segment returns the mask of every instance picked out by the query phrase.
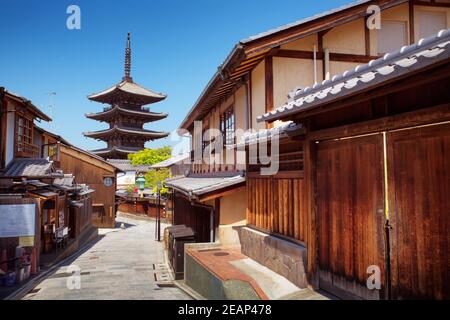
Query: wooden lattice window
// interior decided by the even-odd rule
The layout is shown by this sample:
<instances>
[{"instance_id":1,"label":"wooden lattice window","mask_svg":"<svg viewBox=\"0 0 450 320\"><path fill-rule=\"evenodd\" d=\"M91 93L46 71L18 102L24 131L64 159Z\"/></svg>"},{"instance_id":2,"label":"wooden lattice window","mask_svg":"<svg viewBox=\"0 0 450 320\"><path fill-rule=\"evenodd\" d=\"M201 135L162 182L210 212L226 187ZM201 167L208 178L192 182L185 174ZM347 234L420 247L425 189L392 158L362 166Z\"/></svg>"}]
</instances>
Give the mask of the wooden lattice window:
<instances>
[{"instance_id":1,"label":"wooden lattice window","mask_svg":"<svg viewBox=\"0 0 450 320\"><path fill-rule=\"evenodd\" d=\"M231 145L235 143L235 121L234 108L235 107L231 106L221 115L220 120L220 130L222 133L223 137L223 141L225 145Z\"/></svg>"},{"instance_id":2,"label":"wooden lattice window","mask_svg":"<svg viewBox=\"0 0 450 320\"><path fill-rule=\"evenodd\" d=\"M34 155L35 151L35 147L33 145L33 121L19 114L18 114L16 118L16 152L20 154L27 154Z\"/></svg>"}]
</instances>

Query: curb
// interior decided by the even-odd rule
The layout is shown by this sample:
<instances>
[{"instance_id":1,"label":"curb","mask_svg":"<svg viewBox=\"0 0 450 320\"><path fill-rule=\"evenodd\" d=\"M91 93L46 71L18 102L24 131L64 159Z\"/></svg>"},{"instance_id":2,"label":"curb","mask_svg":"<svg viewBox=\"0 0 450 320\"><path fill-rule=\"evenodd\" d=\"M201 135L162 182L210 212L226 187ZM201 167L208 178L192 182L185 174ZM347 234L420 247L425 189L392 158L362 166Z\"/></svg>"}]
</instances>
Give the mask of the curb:
<instances>
[{"instance_id":1,"label":"curb","mask_svg":"<svg viewBox=\"0 0 450 320\"><path fill-rule=\"evenodd\" d=\"M183 280L174 280L173 283L174 285L192 298L192 299L197 300L207 300L207 299L191 288L185 284Z\"/></svg>"}]
</instances>

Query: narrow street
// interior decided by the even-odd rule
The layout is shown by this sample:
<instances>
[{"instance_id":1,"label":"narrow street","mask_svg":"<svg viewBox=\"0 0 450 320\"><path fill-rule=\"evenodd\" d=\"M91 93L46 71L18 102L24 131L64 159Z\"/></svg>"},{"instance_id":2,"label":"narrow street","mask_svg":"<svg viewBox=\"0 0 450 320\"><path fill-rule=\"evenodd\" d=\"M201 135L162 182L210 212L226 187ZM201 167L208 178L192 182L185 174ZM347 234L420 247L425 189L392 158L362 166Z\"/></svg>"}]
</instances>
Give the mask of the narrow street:
<instances>
[{"instance_id":1,"label":"narrow street","mask_svg":"<svg viewBox=\"0 0 450 320\"><path fill-rule=\"evenodd\" d=\"M145 300L187 300L191 298L177 287L161 287L157 286L157 280L165 280L169 274L164 264L163 253L163 244L154 241L155 227L155 222L134 220L120 216L117 220L118 229L110 230L101 229L97 240L90 244L82 251L62 264L34 289L23 298L27 300L119 300L123 299L130 300L136 299ZM80 282L80 289L76 289L74 278L67 270L75 271L79 266ZM127 229L119 229L122 222Z\"/></svg>"}]
</instances>

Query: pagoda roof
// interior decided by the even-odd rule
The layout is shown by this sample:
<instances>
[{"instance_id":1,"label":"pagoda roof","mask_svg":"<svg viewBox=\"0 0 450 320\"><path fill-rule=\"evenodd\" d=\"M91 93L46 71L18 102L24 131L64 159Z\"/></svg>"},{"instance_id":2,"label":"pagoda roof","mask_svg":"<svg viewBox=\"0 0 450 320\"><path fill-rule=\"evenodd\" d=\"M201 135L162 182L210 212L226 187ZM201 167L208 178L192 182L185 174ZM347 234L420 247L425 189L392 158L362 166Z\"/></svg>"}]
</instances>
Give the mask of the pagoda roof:
<instances>
[{"instance_id":1,"label":"pagoda roof","mask_svg":"<svg viewBox=\"0 0 450 320\"><path fill-rule=\"evenodd\" d=\"M89 151L92 153L96 155L104 158L109 156L118 154L121 155L126 155L136 153L142 150L142 148L134 147L130 147L122 146L118 147L113 147L95 150Z\"/></svg>"},{"instance_id":2,"label":"pagoda roof","mask_svg":"<svg viewBox=\"0 0 450 320\"><path fill-rule=\"evenodd\" d=\"M124 101L133 102L140 105L145 105L158 102L164 100L167 96L163 94L154 92L154 91L145 88L134 82L130 79L126 78L121 82L101 92L88 96L88 100L109 104L113 104L117 102Z\"/></svg>"},{"instance_id":3,"label":"pagoda roof","mask_svg":"<svg viewBox=\"0 0 450 320\"><path fill-rule=\"evenodd\" d=\"M167 117L169 115L166 113L156 113L144 110L133 110L127 109L116 105L109 109L105 109L105 111L97 113L89 113L85 116L90 119L102 121L107 119L112 116L116 114L130 116L135 116L147 121L148 122L154 121L161 120Z\"/></svg>"},{"instance_id":4,"label":"pagoda roof","mask_svg":"<svg viewBox=\"0 0 450 320\"><path fill-rule=\"evenodd\" d=\"M84 135L91 138L102 139L108 137L114 133L118 133L124 135L128 135L139 136L147 138L150 140L154 140L164 138L170 135L169 133L153 131L139 128L123 127L115 126L111 128L104 130L93 132L85 132Z\"/></svg>"}]
</instances>

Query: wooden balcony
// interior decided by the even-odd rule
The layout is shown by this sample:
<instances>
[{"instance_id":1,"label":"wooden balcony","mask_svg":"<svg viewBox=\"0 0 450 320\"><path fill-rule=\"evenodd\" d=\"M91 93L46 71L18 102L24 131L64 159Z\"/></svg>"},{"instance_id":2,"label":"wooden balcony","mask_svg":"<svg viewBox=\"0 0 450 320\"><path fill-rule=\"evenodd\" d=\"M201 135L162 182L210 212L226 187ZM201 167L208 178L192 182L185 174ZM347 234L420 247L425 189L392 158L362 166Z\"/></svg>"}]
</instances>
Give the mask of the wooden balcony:
<instances>
[{"instance_id":1,"label":"wooden balcony","mask_svg":"<svg viewBox=\"0 0 450 320\"><path fill-rule=\"evenodd\" d=\"M39 147L33 144L29 143L16 141L16 151L15 156L21 158L39 158L40 156Z\"/></svg>"}]
</instances>

